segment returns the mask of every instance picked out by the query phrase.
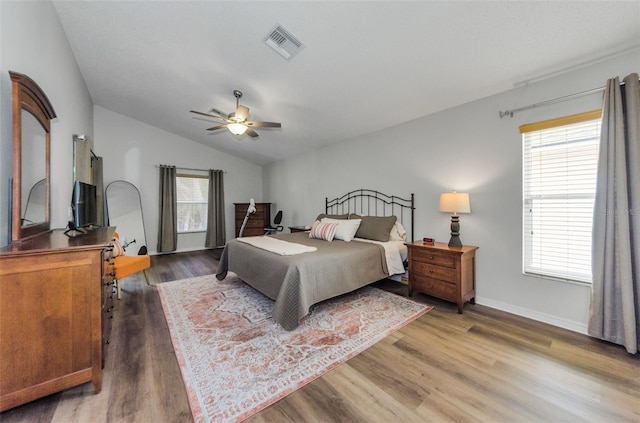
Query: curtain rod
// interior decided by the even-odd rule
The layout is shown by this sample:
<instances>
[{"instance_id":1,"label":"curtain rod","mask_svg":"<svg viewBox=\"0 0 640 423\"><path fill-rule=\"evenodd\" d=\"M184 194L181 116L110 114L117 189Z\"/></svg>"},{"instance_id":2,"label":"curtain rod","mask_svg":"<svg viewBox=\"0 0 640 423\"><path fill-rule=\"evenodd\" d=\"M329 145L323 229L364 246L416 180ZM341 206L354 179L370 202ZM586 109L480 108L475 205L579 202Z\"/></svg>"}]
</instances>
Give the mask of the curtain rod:
<instances>
[{"instance_id":1,"label":"curtain rod","mask_svg":"<svg viewBox=\"0 0 640 423\"><path fill-rule=\"evenodd\" d=\"M596 88L577 93L572 94L541 102L525 106L520 107L515 109L511 109L503 111L499 111L500 119L508 115L512 118L514 113L525 110L537 107L544 106L573 99L582 97L597 92L604 91L605 86ZM620 85L625 85L623 80Z\"/></svg>"},{"instance_id":2,"label":"curtain rod","mask_svg":"<svg viewBox=\"0 0 640 423\"><path fill-rule=\"evenodd\" d=\"M553 104L585 96L597 92L604 91L605 87L600 87L581 92L568 95L545 101L525 106L520 107L515 109L511 109L503 111L499 111L500 119L508 115L512 118L514 113L525 110L537 107Z\"/></svg>"},{"instance_id":3,"label":"curtain rod","mask_svg":"<svg viewBox=\"0 0 640 423\"><path fill-rule=\"evenodd\" d=\"M175 169L184 170L193 171L208 172L209 170L210 169L205 169L191 168L175 166L177 168ZM162 165L155 165L156 168L158 168ZM223 171L224 174L228 173L225 171Z\"/></svg>"}]
</instances>

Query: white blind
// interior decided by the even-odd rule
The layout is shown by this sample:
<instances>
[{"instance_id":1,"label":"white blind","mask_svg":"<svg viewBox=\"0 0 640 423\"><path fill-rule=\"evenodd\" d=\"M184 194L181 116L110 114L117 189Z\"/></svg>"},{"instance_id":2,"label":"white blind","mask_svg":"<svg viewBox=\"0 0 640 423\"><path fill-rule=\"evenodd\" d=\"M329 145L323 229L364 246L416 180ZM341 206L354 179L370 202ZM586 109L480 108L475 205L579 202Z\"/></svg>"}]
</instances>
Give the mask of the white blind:
<instances>
[{"instance_id":1,"label":"white blind","mask_svg":"<svg viewBox=\"0 0 640 423\"><path fill-rule=\"evenodd\" d=\"M177 200L177 233L198 232L206 231L207 226L208 204L208 178L195 175L178 175L176 178Z\"/></svg>"},{"instance_id":2,"label":"white blind","mask_svg":"<svg viewBox=\"0 0 640 423\"><path fill-rule=\"evenodd\" d=\"M525 273L590 283L592 279L591 264L592 219L596 185L596 178L600 131L600 119L581 122L523 133L523 212L524 228L523 269Z\"/></svg>"}]
</instances>

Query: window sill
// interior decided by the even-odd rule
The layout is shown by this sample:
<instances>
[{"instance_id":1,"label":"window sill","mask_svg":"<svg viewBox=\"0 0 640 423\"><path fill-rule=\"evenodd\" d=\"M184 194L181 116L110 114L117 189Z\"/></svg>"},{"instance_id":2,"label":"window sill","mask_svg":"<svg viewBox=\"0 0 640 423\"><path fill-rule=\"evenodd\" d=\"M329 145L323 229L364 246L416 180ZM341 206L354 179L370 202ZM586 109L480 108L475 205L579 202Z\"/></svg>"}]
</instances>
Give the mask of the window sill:
<instances>
[{"instance_id":1,"label":"window sill","mask_svg":"<svg viewBox=\"0 0 640 423\"><path fill-rule=\"evenodd\" d=\"M527 272L523 272L522 274L529 277L536 278L545 279L568 284L584 286L585 287L591 287L592 282L588 282L571 279L550 276L548 275L544 275L536 273Z\"/></svg>"}]
</instances>

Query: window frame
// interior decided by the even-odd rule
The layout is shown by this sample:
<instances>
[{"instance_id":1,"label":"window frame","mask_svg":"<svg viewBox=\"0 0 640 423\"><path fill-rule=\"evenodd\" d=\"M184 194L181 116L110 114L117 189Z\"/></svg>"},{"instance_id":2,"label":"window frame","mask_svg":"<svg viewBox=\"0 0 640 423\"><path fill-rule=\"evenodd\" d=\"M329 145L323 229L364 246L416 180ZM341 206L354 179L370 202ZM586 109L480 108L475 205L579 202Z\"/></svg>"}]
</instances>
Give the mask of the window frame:
<instances>
[{"instance_id":1,"label":"window frame","mask_svg":"<svg viewBox=\"0 0 640 423\"><path fill-rule=\"evenodd\" d=\"M590 123L596 124L591 130L597 139L591 136L576 141L565 138L563 147L568 155L578 150L569 147L586 148L592 150L589 154L589 171L596 175L601 132L601 110L590 111L520 126L522 137L522 269L523 275L585 285L592 285L590 245L593 213L592 209L595 198L596 180L589 181L589 187L582 191L577 189L560 195L547 192L534 195L530 192L531 182L537 182L531 175L535 172L528 162L532 148L527 140L527 136L544 135L546 131L549 138L554 136L552 131L561 131L564 126L583 126ZM570 250L572 240L567 240L559 247L566 247L562 265L554 268L550 262L555 260L544 261L545 256L550 257L552 253L541 253L545 241L572 230L566 228L555 231L552 226L553 220L542 213L551 209L550 202L555 200L567 205L574 201L585 201L591 203L590 223L584 220L580 232L583 240L581 253L575 254ZM540 231L541 235L532 235L532 231L542 223L535 222L536 216L550 220ZM564 170L579 171L576 157L573 161L565 159L566 163ZM544 148L554 148L551 144L540 142L534 146L540 151ZM541 209L532 207L535 201L548 203ZM583 218L587 209L584 204L581 208ZM540 178L549 178L550 169ZM565 188L572 185L568 184L553 186ZM583 243L586 236L589 240L588 246ZM587 225L591 228L589 232L583 227ZM555 222L563 222L561 217ZM595 161L593 157L593 150L595 150ZM585 272L588 268L588 278ZM545 234L542 229L548 230Z\"/></svg>"},{"instance_id":2,"label":"window frame","mask_svg":"<svg viewBox=\"0 0 640 423\"><path fill-rule=\"evenodd\" d=\"M208 203L208 194L203 201L183 201L177 200L177 208L176 212L177 226L177 235L186 234L203 233L207 231L206 224L207 226ZM180 222L179 218L180 214L180 204L186 204L184 203L193 204L205 204L204 213L204 228L195 230L180 230ZM179 179L202 179L206 180L208 191L209 178L205 175L193 174L185 173L176 174L176 178L177 190L179 191L180 189ZM179 192L177 193L176 193L179 198Z\"/></svg>"}]
</instances>

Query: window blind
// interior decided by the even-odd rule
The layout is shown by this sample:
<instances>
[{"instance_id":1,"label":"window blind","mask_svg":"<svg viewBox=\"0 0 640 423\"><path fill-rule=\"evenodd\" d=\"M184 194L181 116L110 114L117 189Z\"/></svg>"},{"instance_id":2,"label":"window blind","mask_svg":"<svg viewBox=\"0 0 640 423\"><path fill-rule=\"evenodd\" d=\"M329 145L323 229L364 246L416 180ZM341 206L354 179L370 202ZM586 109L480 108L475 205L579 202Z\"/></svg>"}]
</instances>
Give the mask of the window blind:
<instances>
[{"instance_id":1,"label":"window blind","mask_svg":"<svg viewBox=\"0 0 640 423\"><path fill-rule=\"evenodd\" d=\"M595 197L597 166L600 132L599 111L557 119L555 126L552 120L520 127L523 134L523 273L581 282L591 283L591 248L593 207Z\"/></svg>"},{"instance_id":2,"label":"window blind","mask_svg":"<svg viewBox=\"0 0 640 423\"><path fill-rule=\"evenodd\" d=\"M208 178L198 175L177 175L176 179L177 197L177 227L178 233L195 232L206 231L208 210Z\"/></svg>"}]
</instances>

